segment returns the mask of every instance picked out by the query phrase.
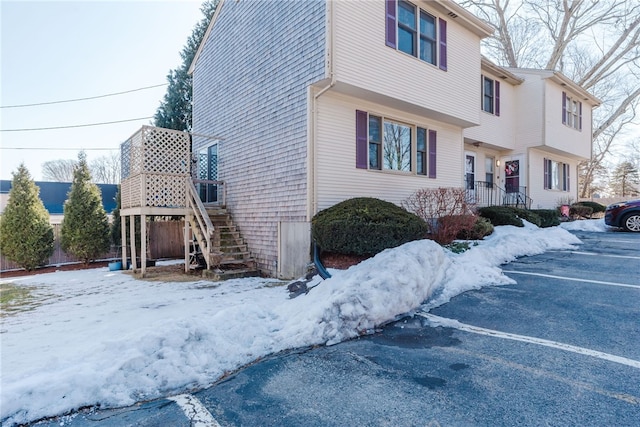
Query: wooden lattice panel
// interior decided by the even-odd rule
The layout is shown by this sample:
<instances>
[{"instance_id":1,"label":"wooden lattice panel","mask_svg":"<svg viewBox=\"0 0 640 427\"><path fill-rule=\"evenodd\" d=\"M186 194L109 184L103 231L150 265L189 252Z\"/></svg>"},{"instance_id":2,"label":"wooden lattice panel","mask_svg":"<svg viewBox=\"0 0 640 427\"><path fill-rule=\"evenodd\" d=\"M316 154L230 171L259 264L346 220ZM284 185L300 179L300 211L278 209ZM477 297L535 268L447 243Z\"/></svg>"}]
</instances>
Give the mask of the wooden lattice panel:
<instances>
[{"instance_id":1,"label":"wooden lattice panel","mask_svg":"<svg viewBox=\"0 0 640 427\"><path fill-rule=\"evenodd\" d=\"M135 175L137 176L130 177L126 179L121 182L121 208L141 207L141 185L142 175Z\"/></svg>"},{"instance_id":2,"label":"wooden lattice panel","mask_svg":"<svg viewBox=\"0 0 640 427\"><path fill-rule=\"evenodd\" d=\"M145 174L145 206L156 207L184 207L186 203L186 175L182 174Z\"/></svg>"},{"instance_id":3,"label":"wooden lattice panel","mask_svg":"<svg viewBox=\"0 0 640 427\"><path fill-rule=\"evenodd\" d=\"M185 176L190 173L190 140L189 135L185 132L180 132L166 129L151 127L143 127L142 130L144 150L143 163L143 173L150 173L183 174Z\"/></svg>"}]
</instances>

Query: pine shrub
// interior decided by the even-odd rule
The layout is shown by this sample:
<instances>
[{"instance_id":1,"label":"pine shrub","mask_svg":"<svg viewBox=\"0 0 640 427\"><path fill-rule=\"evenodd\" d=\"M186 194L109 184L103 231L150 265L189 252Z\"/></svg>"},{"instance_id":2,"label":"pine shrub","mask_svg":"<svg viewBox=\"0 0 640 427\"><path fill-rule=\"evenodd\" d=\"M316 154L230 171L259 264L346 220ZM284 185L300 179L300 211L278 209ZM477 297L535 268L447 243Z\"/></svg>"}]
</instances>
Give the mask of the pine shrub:
<instances>
[{"instance_id":1,"label":"pine shrub","mask_svg":"<svg viewBox=\"0 0 640 427\"><path fill-rule=\"evenodd\" d=\"M75 169L73 182L64 207L64 216L61 228L61 246L64 251L75 256L80 259L86 264L107 252L110 247L110 232L107 214L104 209L100 190L91 180L85 154L80 152L78 164Z\"/></svg>"},{"instance_id":2,"label":"pine shrub","mask_svg":"<svg viewBox=\"0 0 640 427\"><path fill-rule=\"evenodd\" d=\"M424 238L427 232L427 226L419 217L392 203L374 198L354 198L342 202L322 211L315 215L312 221L312 237L323 251L342 254L367 256L374 255L385 249L399 246L410 241Z\"/></svg>"},{"instance_id":3,"label":"pine shrub","mask_svg":"<svg viewBox=\"0 0 640 427\"><path fill-rule=\"evenodd\" d=\"M606 206L592 201L582 201L574 204L574 206L584 206L592 208L592 213L604 213L606 210Z\"/></svg>"},{"instance_id":4,"label":"pine shrub","mask_svg":"<svg viewBox=\"0 0 640 427\"><path fill-rule=\"evenodd\" d=\"M556 226L560 224L559 212L554 209L536 209L531 211L540 216L541 222L540 227L544 228Z\"/></svg>"},{"instance_id":5,"label":"pine shrub","mask_svg":"<svg viewBox=\"0 0 640 427\"><path fill-rule=\"evenodd\" d=\"M469 229L465 229L458 233L457 239L470 240L480 240L489 235L493 233L494 227L488 219L481 216L476 216L474 225Z\"/></svg>"},{"instance_id":6,"label":"pine shrub","mask_svg":"<svg viewBox=\"0 0 640 427\"><path fill-rule=\"evenodd\" d=\"M21 164L13 175L12 187L9 193L9 198L4 212L0 218L0 250L7 259L15 262L23 268L29 271L45 264L54 251L54 238L53 229L49 222L49 215L39 197L39 189L35 184L25 166Z\"/></svg>"},{"instance_id":7,"label":"pine shrub","mask_svg":"<svg viewBox=\"0 0 640 427\"><path fill-rule=\"evenodd\" d=\"M570 206L570 214L572 217L591 218L591 217L593 213L593 208L589 206L578 204L574 204Z\"/></svg>"},{"instance_id":8,"label":"pine shrub","mask_svg":"<svg viewBox=\"0 0 640 427\"><path fill-rule=\"evenodd\" d=\"M483 207L479 209L479 213L482 217L486 218L490 221L493 226L507 225L511 225L519 227L524 227L522 220L518 217L514 211L508 207L504 206L490 206L488 207Z\"/></svg>"}]
</instances>

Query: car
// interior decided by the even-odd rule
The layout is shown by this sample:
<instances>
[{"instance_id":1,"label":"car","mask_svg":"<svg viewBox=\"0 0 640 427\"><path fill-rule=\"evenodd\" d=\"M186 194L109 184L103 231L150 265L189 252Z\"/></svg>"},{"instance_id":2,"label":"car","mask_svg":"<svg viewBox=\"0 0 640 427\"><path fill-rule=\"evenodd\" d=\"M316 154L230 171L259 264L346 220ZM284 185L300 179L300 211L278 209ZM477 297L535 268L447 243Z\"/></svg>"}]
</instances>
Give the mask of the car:
<instances>
[{"instance_id":1,"label":"car","mask_svg":"<svg viewBox=\"0 0 640 427\"><path fill-rule=\"evenodd\" d=\"M605 224L615 227L623 228L628 231L635 232L640 232L640 199L612 204L607 207L605 213Z\"/></svg>"}]
</instances>

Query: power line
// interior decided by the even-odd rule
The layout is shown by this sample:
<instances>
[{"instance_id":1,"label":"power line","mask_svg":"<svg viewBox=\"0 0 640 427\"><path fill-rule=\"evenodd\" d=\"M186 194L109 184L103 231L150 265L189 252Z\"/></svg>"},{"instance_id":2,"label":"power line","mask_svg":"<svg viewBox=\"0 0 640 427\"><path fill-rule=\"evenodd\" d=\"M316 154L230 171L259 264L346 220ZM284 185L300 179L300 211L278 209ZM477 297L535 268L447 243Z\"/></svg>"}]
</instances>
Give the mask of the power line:
<instances>
[{"instance_id":1,"label":"power line","mask_svg":"<svg viewBox=\"0 0 640 427\"><path fill-rule=\"evenodd\" d=\"M150 119L154 116L145 117L115 121L97 123L87 124L73 125L52 127L34 128L8 129L0 129L0 132L12 132L33 131L52 130L74 128L87 127L114 124L128 122Z\"/></svg>"},{"instance_id":2,"label":"power line","mask_svg":"<svg viewBox=\"0 0 640 427\"><path fill-rule=\"evenodd\" d=\"M75 148L67 147L63 148L51 147L8 147L0 146L0 150L41 150L64 151L110 151L119 150L119 147L111 148Z\"/></svg>"},{"instance_id":3,"label":"power line","mask_svg":"<svg viewBox=\"0 0 640 427\"><path fill-rule=\"evenodd\" d=\"M153 88L165 86L169 83L164 83L162 84L155 85L134 89L120 92L101 95L90 97L79 98L67 100L54 101L37 103L28 104L24 104L4 106L0 106L1 109L8 108L16 108L37 106L64 103L82 101L95 99L107 97L120 95Z\"/></svg>"}]
</instances>

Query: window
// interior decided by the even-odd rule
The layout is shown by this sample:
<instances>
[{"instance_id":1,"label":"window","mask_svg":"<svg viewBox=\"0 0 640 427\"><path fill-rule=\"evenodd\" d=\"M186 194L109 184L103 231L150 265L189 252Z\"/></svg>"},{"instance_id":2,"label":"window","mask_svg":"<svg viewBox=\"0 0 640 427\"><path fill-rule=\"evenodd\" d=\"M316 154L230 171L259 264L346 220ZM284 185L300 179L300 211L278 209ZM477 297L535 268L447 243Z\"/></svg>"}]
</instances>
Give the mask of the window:
<instances>
[{"instance_id":1,"label":"window","mask_svg":"<svg viewBox=\"0 0 640 427\"><path fill-rule=\"evenodd\" d=\"M439 19L405 0L386 0L386 45L401 51L434 65L445 71L447 70L447 53L446 20Z\"/></svg>"},{"instance_id":2,"label":"window","mask_svg":"<svg viewBox=\"0 0 640 427\"><path fill-rule=\"evenodd\" d=\"M485 157L485 181L487 185L487 187L491 188L494 181L494 158L492 157Z\"/></svg>"},{"instance_id":3,"label":"window","mask_svg":"<svg viewBox=\"0 0 640 427\"><path fill-rule=\"evenodd\" d=\"M436 131L420 127L402 123L376 115L369 114L363 111L356 111L356 167L362 169L398 171L427 176L431 178L436 178Z\"/></svg>"},{"instance_id":4,"label":"window","mask_svg":"<svg viewBox=\"0 0 640 427\"><path fill-rule=\"evenodd\" d=\"M405 1L398 1L398 49L411 55L416 56L416 33L416 15L415 6Z\"/></svg>"},{"instance_id":5,"label":"window","mask_svg":"<svg viewBox=\"0 0 640 427\"><path fill-rule=\"evenodd\" d=\"M482 107L483 111L500 116L500 82L496 80L491 79L485 76L482 76Z\"/></svg>"},{"instance_id":6,"label":"window","mask_svg":"<svg viewBox=\"0 0 640 427\"><path fill-rule=\"evenodd\" d=\"M582 130L582 103L574 98L570 96L564 91L562 94L562 123L570 127L578 130Z\"/></svg>"},{"instance_id":7,"label":"window","mask_svg":"<svg viewBox=\"0 0 640 427\"><path fill-rule=\"evenodd\" d=\"M570 191L570 165L565 163L559 162L544 158L544 189L566 191Z\"/></svg>"}]
</instances>

